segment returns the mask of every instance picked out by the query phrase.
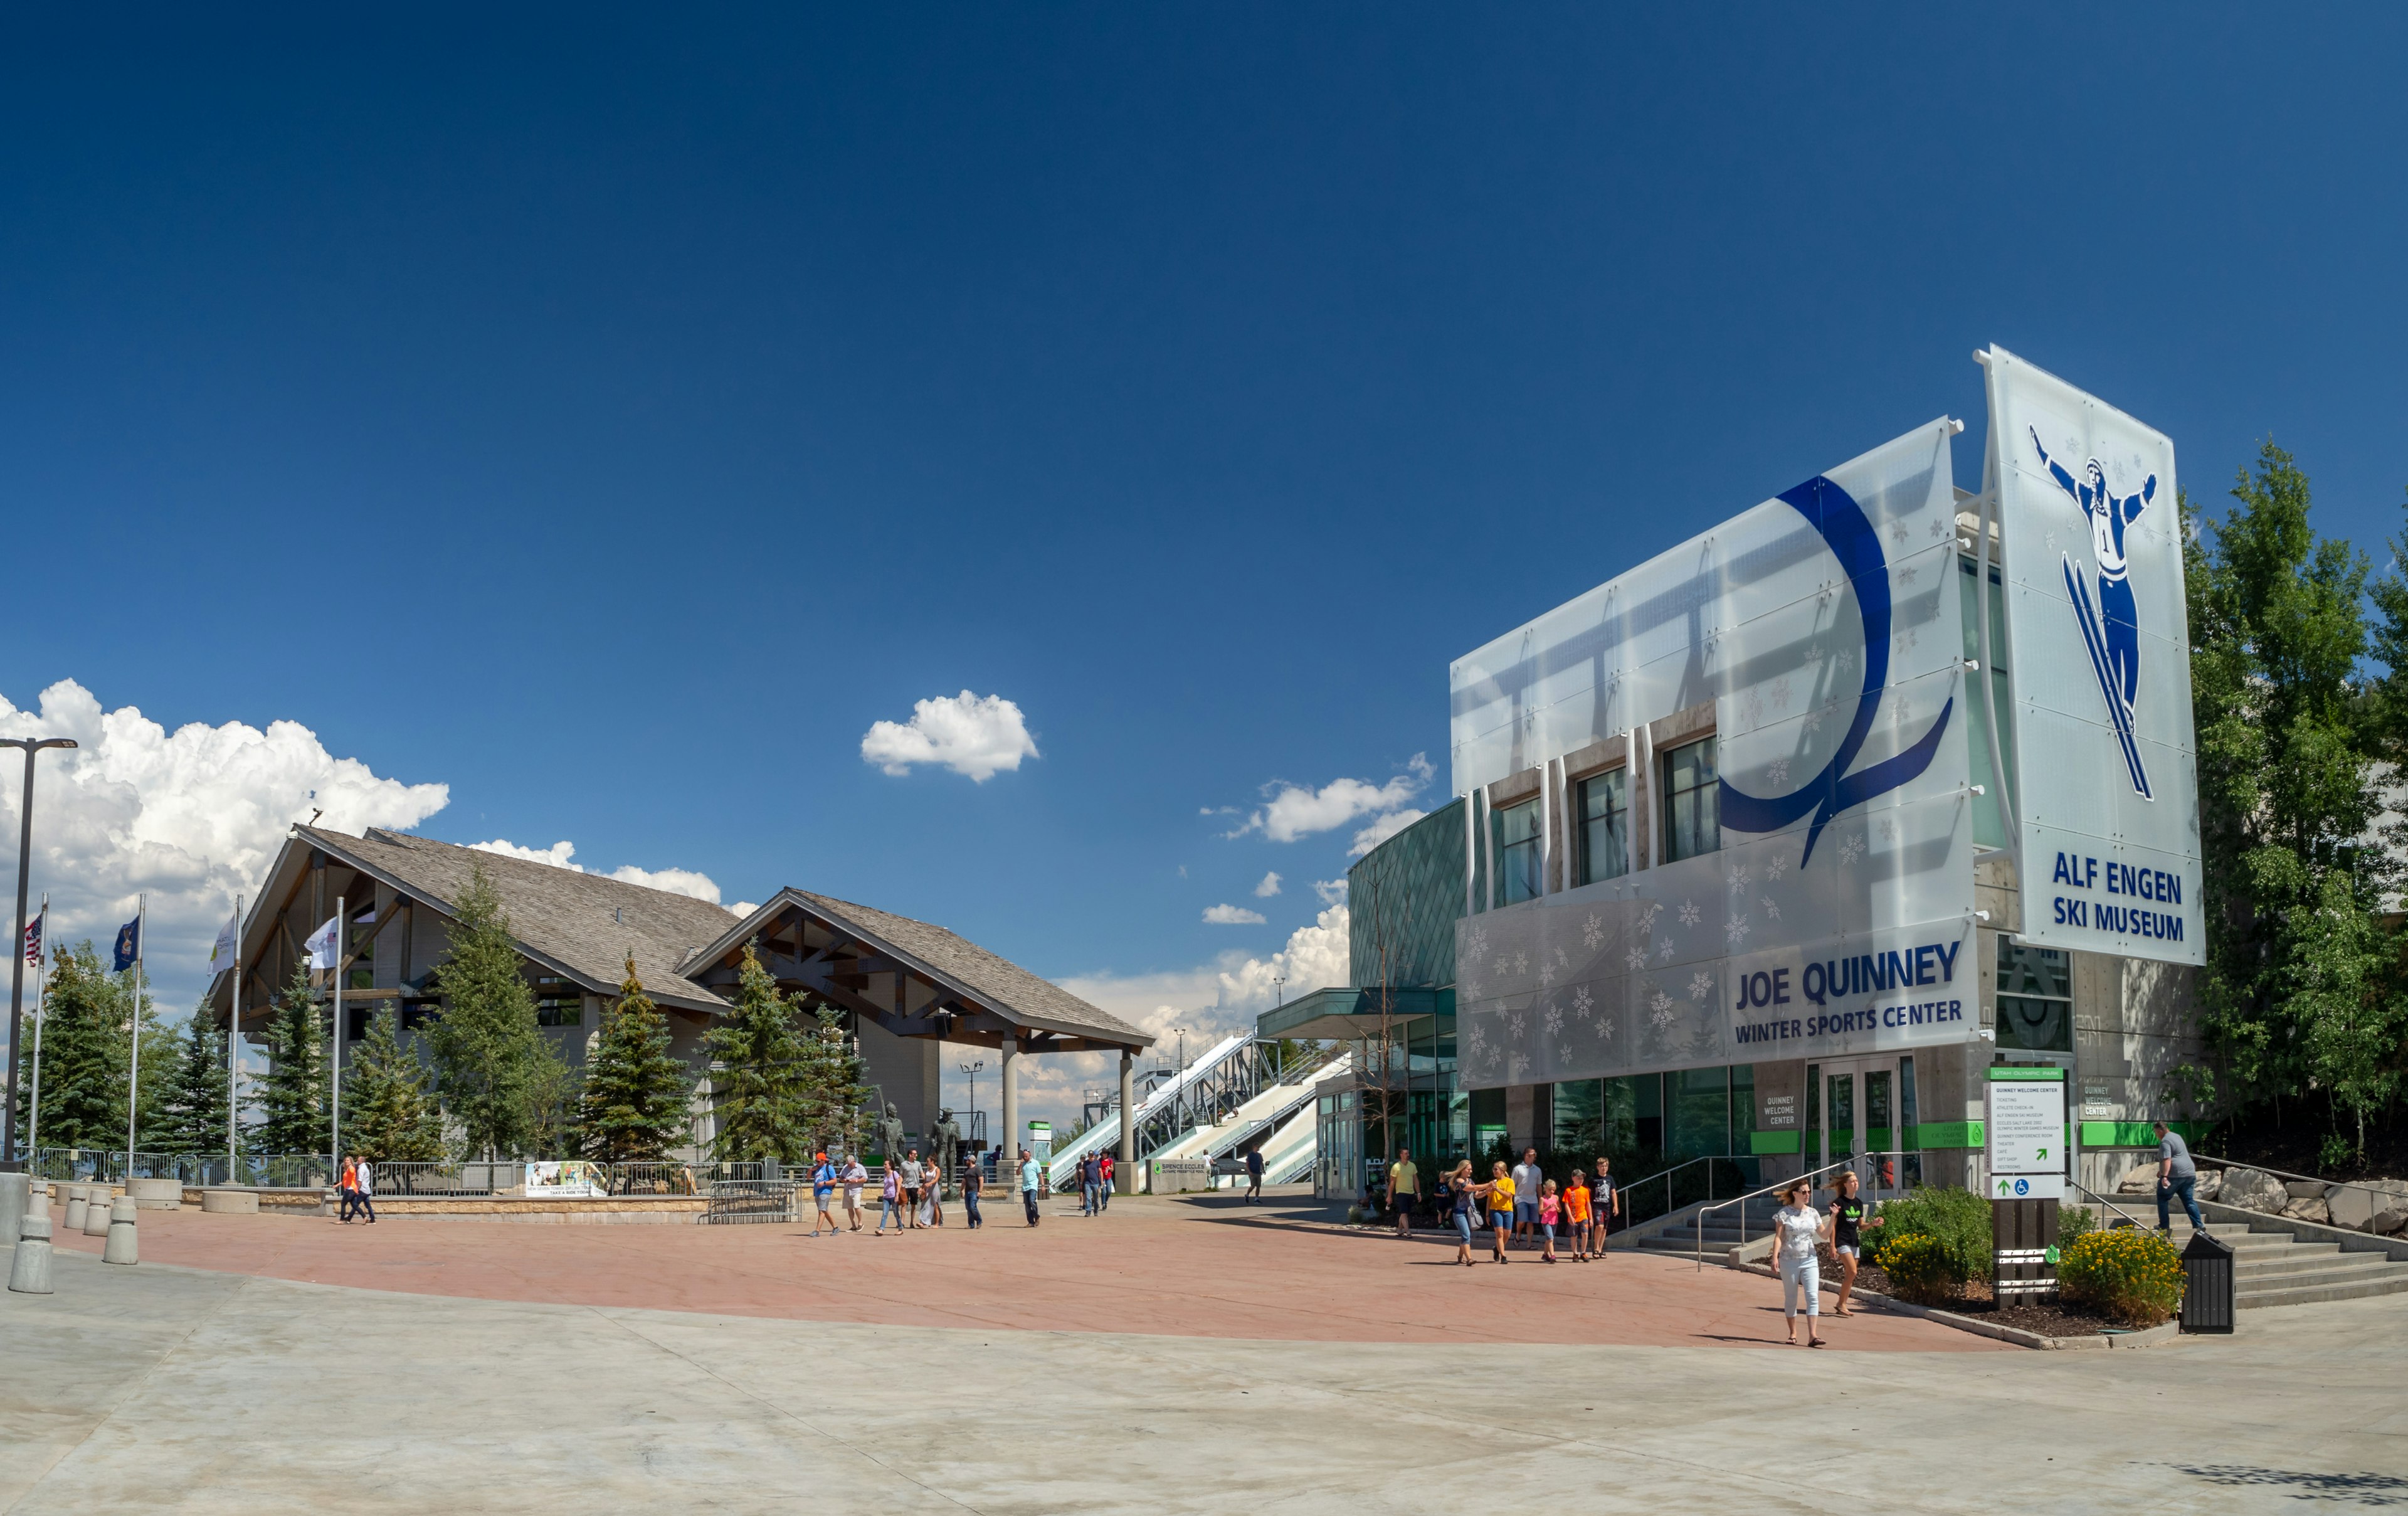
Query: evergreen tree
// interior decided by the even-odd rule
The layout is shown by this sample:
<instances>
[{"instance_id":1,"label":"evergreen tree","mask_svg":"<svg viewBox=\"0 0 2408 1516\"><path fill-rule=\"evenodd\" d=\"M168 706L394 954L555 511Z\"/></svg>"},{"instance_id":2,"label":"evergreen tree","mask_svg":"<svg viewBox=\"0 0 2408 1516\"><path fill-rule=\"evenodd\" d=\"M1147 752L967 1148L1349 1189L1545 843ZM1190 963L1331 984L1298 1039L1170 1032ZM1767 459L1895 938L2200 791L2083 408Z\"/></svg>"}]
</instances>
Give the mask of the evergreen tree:
<instances>
[{"instance_id":1,"label":"evergreen tree","mask_svg":"<svg viewBox=\"0 0 2408 1516\"><path fill-rule=\"evenodd\" d=\"M426 1033L446 1113L461 1132L464 1152L471 1157L510 1158L527 1152L543 1126L538 1106L557 1095L551 1067L559 1061L540 1033L535 1003L521 970L519 952L498 894L481 864L475 864L468 886L456 902L448 955L436 972L437 986L446 999L442 1017Z\"/></svg>"},{"instance_id":2,"label":"evergreen tree","mask_svg":"<svg viewBox=\"0 0 2408 1516\"><path fill-rule=\"evenodd\" d=\"M871 1093L855 1039L848 1030L842 1010L823 1001L815 1006L814 1023L809 1031L811 1047L810 1130L814 1134L814 1147L837 1146L848 1152L857 1151L862 1109Z\"/></svg>"},{"instance_id":3,"label":"evergreen tree","mask_svg":"<svg viewBox=\"0 0 2408 1516\"><path fill-rule=\"evenodd\" d=\"M2309 481L2288 455L2269 441L2231 492L2238 504L2208 533L2184 499L2208 953L2198 991L2215 1075L2196 1081L2228 1106L2265 1101L2279 1119L2283 1102L2315 1088L2360 1110L2383 1092L2375 1070L2397 1047L2397 988L2376 914L2394 872L2385 855L2362 845L2378 810L2367 736L2384 703L2368 700L2358 669L2369 642L2362 610L2371 566L2344 541L2319 538L2309 524Z\"/></svg>"},{"instance_id":4,"label":"evergreen tree","mask_svg":"<svg viewBox=\"0 0 2408 1516\"><path fill-rule=\"evenodd\" d=\"M160 1022L146 974L137 1003L134 970L129 969L111 979L116 1033L114 1056L118 1065L114 1105L118 1145L125 1141L127 1079L136 1080L138 1109L134 1133L137 1150L145 1152L172 1152L173 1129L167 1111L177 1073L182 1058L182 1040L175 1029ZM128 1032L138 1026L141 1040L138 1068L128 1063Z\"/></svg>"},{"instance_id":5,"label":"evergreen tree","mask_svg":"<svg viewBox=\"0 0 2408 1516\"><path fill-rule=\"evenodd\" d=\"M607 1012L585 1063L580 1123L584 1157L601 1162L657 1161L689 1140L693 1074L671 1050L671 1031L654 1003L645 995L630 954L620 996Z\"/></svg>"},{"instance_id":6,"label":"evergreen tree","mask_svg":"<svg viewBox=\"0 0 2408 1516\"><path fill-rule=\"evenodd\" d=\"M121 1044L117 1024L118 1005L113 987L89 939L71 948L54 949L45 997L40 1060L41 1109L36 1136L45 1148L114 1148L123 1145L122 1067L115 1054ZM30 1066L19 1075L20 1132L29 1130L33 1082Z\"/></svg>"},{"instance_id":7,"label":"evergreen tree","mask_svg":"<svg viewBox=\"0 0 2408 1516\"><path fill-rule=\"evenodd\" d=\"M260 1088L257 1149L268 1155L328 1153L327 1054L322 1016L312 988L306 959L295 962L293 974L278 1002L269 1034L269 1071Z\"/></svg>"},{"instance_id":8,"label":"evergreen tree","mask_svg":"<svg viewBox=\"0 0 2408 1516\"><path fill-rule=\"evenodd\" d=\"M227 1147L229 1093L224 1034L210 1022L206 1003L193 1014L179 1043L173 1075L165 1081L160 1140L162 1150L174 1153L215 1154L224 1152Z\"/></svg>"},{"instance_id":9,"label":"evergreen tree","mask_svg":"<svg viewBox=\"0 0 2408 1516\"><path fill-rule=\"evenodd\" d=\"M427 1073L413 1050L399 1044L397 1013L389 1003L374 1015L346 1070L345 1147L375 1162L439 1161L444 1155L440 1112L427 1087Z\"/></svg>"},{"instance_id":10,"label":"evergreen tree","mask_svg":"<svg viewBox=\"0 0 2408 1516\"><path fill-rule=\"evenodd\" d=\"M773 1159L791 1164L807 1161L810 1150L811 1050L798 1028L796 1005L779 990L750 944L743 951L737 1001L724 1021L706 1035L713 1063L714 1106L719 1125L714 1153L720 1160L742 1162Z\"/></svg>"}]
</instances>

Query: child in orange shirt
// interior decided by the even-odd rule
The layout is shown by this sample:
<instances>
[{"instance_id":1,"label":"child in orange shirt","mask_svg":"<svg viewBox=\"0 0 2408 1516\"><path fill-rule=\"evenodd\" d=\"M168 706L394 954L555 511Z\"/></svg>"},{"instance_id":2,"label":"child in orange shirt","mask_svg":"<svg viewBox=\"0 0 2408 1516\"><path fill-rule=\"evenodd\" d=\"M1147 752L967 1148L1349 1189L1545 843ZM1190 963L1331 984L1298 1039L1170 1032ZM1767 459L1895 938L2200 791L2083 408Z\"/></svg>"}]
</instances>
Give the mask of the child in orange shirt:
<instances>
[{"instance_id":1,"label":"child in orange shirt","mask_svg":"<svg viewBox=\"0 0 2408 1516\"><path fill-rule=\"evenodd\" d=\"M1573 1261L1586 1261L1590 1214L1590 1194L1583 1174L1575 1168L1563 1197L1564 1210L1573 1248Z\"/></svg>"}]
</instances>

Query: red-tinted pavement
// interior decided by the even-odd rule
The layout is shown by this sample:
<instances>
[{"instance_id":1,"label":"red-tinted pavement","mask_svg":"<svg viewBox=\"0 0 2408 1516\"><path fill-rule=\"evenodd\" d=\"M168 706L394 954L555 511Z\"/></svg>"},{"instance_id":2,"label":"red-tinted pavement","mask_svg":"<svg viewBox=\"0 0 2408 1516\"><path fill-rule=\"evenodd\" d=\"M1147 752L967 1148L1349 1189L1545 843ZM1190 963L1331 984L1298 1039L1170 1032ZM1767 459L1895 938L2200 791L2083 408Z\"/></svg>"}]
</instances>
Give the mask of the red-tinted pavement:
<instances>
[{"instance_id":1,"label":"red-tinted pavement","mask_svg":"<svg viewBox=\"0 0 2408 1516\"><path fill-rule=\"evenodd\" d=\"M1310 1201L1246 1207L1231 1199L1129 1197L1092 1220L1054 1199L1040 1228L1026 1229L1015 1206L991 1206L989 1225L901 1234L810 1237L801 1226L539 1225L394 1218L371 1226L312 1217L207 1215L194 1208L140 1214L143 1262L421 1294L638 1307L826 1321L1312 1341L1598 1343L1639 1346L1778 1345L1784 1336L1778 1284L1767 1278L1657 1256L1619 1252L1604 1263L1546 1264L1522 1251L1507 1265L1455 1266L1453 1241L1424 1232L1412 1243L1331 1224ZM1835 1348L1864 1350L2023 1351L1923 1321L1870 1314L1823 1321ZM97 1253L102 1239L62 1235L56 1246Z\"/></svg>"}]
</instances>

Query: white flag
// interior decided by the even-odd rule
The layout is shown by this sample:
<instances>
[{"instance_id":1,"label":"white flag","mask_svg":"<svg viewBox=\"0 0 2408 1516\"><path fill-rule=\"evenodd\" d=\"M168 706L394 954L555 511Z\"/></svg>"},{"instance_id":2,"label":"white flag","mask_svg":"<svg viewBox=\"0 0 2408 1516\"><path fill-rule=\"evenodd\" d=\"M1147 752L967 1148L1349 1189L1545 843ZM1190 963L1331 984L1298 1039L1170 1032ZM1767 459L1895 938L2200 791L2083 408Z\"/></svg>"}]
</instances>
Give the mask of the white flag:
<instances>
[{"instance_id":1,"label":"white flag","mask_svg":"<svg viewBox=\"0 0 2408 1516\"><path fill-rule=\"evenodd\" d=\"M236 952L236 933L238 915L231 915L215 939L208 965L208 973L212 979L221 972L232 966Z\"/></svg>"},{"instance_id":2,"label":"white flag","mask_svg":"<svg viewBox=\"0 0 2408 1516\"><path fill-rule=\"evenodd\" d=\"M308 951L310 969L315 970L333 968L337 957L338 918L329 918L304 945Z\"/></svg>"}]
</instances>

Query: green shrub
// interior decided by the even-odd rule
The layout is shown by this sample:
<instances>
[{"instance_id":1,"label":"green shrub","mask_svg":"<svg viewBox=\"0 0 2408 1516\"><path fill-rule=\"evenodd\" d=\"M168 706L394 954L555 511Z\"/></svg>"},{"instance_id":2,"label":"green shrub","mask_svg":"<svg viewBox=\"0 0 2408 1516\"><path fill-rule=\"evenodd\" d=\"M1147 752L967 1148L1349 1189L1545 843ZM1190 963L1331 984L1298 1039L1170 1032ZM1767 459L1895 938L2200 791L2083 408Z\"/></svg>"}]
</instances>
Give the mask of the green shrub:
<instances>
[{"instance_id":1,"label":"green shrub","mask_svg":"<svg viewBox=\"0 0 2408 1516\"><path fill-rule=\"evenodd\" d=\"M2134 1227L2090 1233L2061 1248L2058 1275L2061 1292L2069 1301L2125 1324L2143 1328L2163 1323L2178 1308L2184 1292L2185 1271L2174 1245L2158 1234Z\"/></svg>"},{"instance_id":2,"label":"green shrub","mask_svg":"<svg viewBox=\"0 0 2408 1516\"><path fill-rule=\"evenodd\" d=\"M2081 1206L2060 1206L2058 1225L2058 1245L2061 1249L2095 1230L2096 1221L2088 1208Z\"/></svg>"},{"instance_id":3,"label":"green shrub","mask_svg":"<svg viewBox=\"0 0 2408 1516\"><path fill-rule=\"evenodd\" d=\"M1894 1250L1911 1237L1925 1237L1942 1250L1957 1281L1989 1278L1992 1266L1992 1225L1989 1201L1966 1190L1947 1187L1921 1187L1882 1205L1879 1214L1883 1224L1867 1232L1870 1259L1896 1279L1899 1271L1890 1262Z\"/></svg>"},{"instance_id":4,"label":"green shrub","mask_svg":"<svg viewBox=\"0 0 2408 1516\"><path fill-rule=\"evenodd\" d=\"M1887 1276L1894 1295L1922 1306L1941 1306L1957 1299L1966 1278L1950 1249L1940 1240L1926 1233L1909 1233L1884 1239L1880 1263Z\"/></svg>"}]
</instances>

